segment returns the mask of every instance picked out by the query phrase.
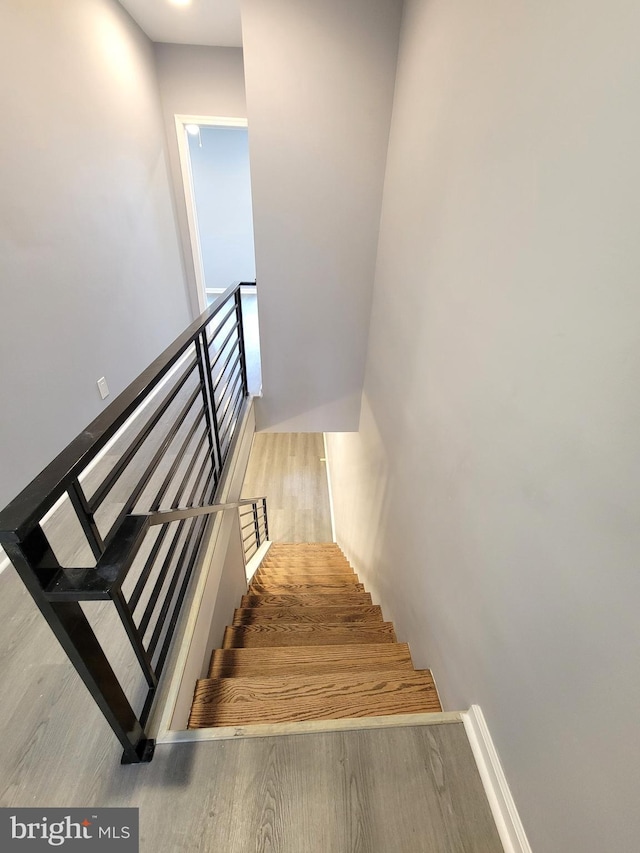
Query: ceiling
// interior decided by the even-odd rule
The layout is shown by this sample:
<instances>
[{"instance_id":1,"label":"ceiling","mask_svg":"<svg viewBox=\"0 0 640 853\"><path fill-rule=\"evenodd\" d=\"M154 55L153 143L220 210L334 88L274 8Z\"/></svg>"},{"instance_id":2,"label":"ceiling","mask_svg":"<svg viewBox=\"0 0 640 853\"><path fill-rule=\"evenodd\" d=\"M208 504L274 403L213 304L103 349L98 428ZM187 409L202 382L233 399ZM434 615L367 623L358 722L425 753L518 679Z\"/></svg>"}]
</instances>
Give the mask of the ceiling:
<instances>
[{"instance_id":1,"label":"ceiling","mask_svg":"<svg viewBox=\"0 0 640 853\"><path fill-rule=\"evenodd\" d=\"M191 0L189 5L182 6L174 5L168 0L118 0L121 4L153 41L186 44L237 47L242 47L239 0Z\"/></svg>"}]
</instances>

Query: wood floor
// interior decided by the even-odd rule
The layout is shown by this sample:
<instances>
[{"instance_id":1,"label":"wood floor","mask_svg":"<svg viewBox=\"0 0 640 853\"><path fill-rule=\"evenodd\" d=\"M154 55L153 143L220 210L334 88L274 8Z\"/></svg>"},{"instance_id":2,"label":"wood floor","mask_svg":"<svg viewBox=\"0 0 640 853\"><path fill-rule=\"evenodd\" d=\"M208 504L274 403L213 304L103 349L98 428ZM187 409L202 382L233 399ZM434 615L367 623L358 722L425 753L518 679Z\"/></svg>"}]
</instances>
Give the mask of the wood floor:
<instances>
[{"instance_id":1,"label":"wood floor","mask_svg":"<svg viewBox=\"0 0 640 853\"><path fill-rule=\"evenodd\" d=\"M136 807L140 809L141 853L409 853L501 853L501 847L462 723L252 739L159 745L151 765L122 767L118 743L11 566L0 577L0 807ZM413 670L408 648L402 643L357 645L317 645L303 654L310 676L347 671L352 658L357 659L359 672L387 668ZM286 674L295 648L256 647L216 651L210 673L212 677ZM113 643L113 662L134 705L141 700L139 669L110 605L93 605L94 627L106 644ZM314 437L312 453L303 454L318 475L320 486L303 486L300 472L293 475L293 483L319 497L314 521L307 515L312 499L281 503L297 519L305 518L317 541L330 539L329 507L322 497L326 484L321 437ZM242 597L242 608L296 607L297 596L274 595ZM353 604L372 608L370 595L355 592L342 595L340 607ZM72 533L59 538L69 561L81 561ZM285 470L295 470L301 456L280 454ZM313 607L318 598L307 593L307 603ZM293 522L285 519L283 537Z\"/></svg>"},{"instance_id":2,"label":"wood floor","mask_svg":"<svg viewBox=\"0 0 640 853\"><path fill-rule=\"evenodd\" d=\"M317 544L273 544L251 582L248 596L254 604L236 609L232 623L225 630L222 648L212 654L209 676L197 682L189 723L190 729L225 726L238 726L435 712L442 710L430 671L414 671L407 645L398 644L392 623L383 621L381 609L372 605L351 566L335 543ZM269 604L272 595L287 595L289 604ZM351 601L346 605L341 598L345 592ZM276 656L272 659L264 654L265 650Z\"/></svg>"},{"instance_id":3,"label":"wood floor","mask_svg":"<svg viewBox=\"0 0 640 853\"><path fill-rule=\"evenodd\" d=\"M267 495L270 539L275 542L326 542L332 539L331 522L323 437L321 433L256 433L242 492L243 498Z\"/></svg>"}]
</instances>

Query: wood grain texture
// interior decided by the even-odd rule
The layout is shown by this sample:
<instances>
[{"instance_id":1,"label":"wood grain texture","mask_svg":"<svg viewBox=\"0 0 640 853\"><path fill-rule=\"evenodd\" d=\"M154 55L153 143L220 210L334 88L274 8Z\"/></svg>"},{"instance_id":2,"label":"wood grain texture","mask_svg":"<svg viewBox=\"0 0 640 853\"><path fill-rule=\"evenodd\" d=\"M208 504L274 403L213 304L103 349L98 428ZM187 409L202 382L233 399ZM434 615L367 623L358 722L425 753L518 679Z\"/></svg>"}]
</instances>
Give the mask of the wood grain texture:
<instances>
[{"instance_id":1,"label":"wood grain texture","mask_svg":"<svg viewBox=\"0 0 640 853\"><path fill-rule=\"evenodd\" d=\"M380 606L370 606L295 607L275 607L239 608L234 611L233 625L242 625L273 621L294 622L307 622L319 624L323 623L382 622L382 612Z\"/></svg>"},{"instance_id":2,"label":"wood grain texture","mask_svg":"<svg viewBox=\"0 0 640 853\"><path fill-rule=\"evenodd\" d=\"M275 542L303 543L310 542L330 543L332 537L329 499L324 452L324 441L321 433L256 433L254 440L242 492L243 497L267 495L270 539Z\"/></svg>"},{"instance_id":3,"label":"wood grain texture","mask_svg":"<svg viewBox=\"0 0 640 853\"><path fill-rule=\"evenodd\" d=\"M337 543L332 541L324 542L274 542L272 548L274 554L309 553L307 552L334 554L345 556Z\"/></svg>"},{"instance_id":4,"label":"wood grain texture","mask_svg":"<svg viewBox=\"0 0 640 853\"><path fill-rule=\"evenodd\" d=\"M354 592L365 592L363 584L357 583L351 584L344 582L329 582L319 583L313 582L281 583L275 582L252 581L248 591L250 595L262 595L285 594L293 595L310 593L311 594L350 594Z\"/></svg>"},{"instance_id":5,"label":"wood grain texture","mask_svg":"<svg viewBox=\"0 0 640 853\"><path fill-rule=\"evenodd\" d=\"M441 708L431 675L428 671L401 672L395 670L323 675L217 678L201 679L197 684L188 728L326 719L337 719L401 713L440 712Z\"/></svg>"},{"instance_id":6,"label":"wood grain texture","mask_svg":"<svg viewBox=\"0 0 640 853\"><path fill-rule=\"evenodd\" d=\"M299 623L279 623L243 626L228 626L225 630L222 648L238 648L303 645L316 645L362 643L395 643L396 639L392 623L385 622L377 624L360 624L351 626L326 624L321 627L316 625Z\"/></svg>"},{"instance_id":7,"label":"wood grain texture","mask_svg":"<svg viewBox=\"0 0 640 853\"><path fill-rule=\"evenodd\" d=\"M323 561L316 560L305 562L305 561L293 559L288 561L278 559L268 560L262 560L260 568L272 571L281 571L290 572L295 571L325 573L353 573L354 570L351 565L345 562L341 563L337 561Z\"/></svg>"},{"instance_id":8,"label":"wood grain texture","mask_svg":"<svg viewBox=\"0 0 640 853\"><path fill-rule=\"evenodd\" d=\"M258 583L272 583L281 585L288 583L300 583L320 585L329 584L360 584L358 574L342 572L336 573L325 572L321 573L307 572L301 569L286 571L285 570L259 569L254 576L254 581Z\"/></svg>"},{"instance_id":9,"label":"wood grain texture","mask_svg":"<svg viewBox=\"0 0 640 853\"><path fill-rule=\"evenodd\" d=\"M413 665L408 645L403 643L385 643L381 644L361 644L235 649L220 649L214 651L208 677L217 677L287 675L296 672L312 675L325 673L336 674L351 672L400 669L413 671Z\"/></svg>"},{"instance_id":10,"label":"wood grain texture","mask_svg":"<svg viewBox=\"0 0 640 853\"><path fill-rule=\"evenodd\" d=\"M141 853L256 853L270 849L275 853L466 853L503 853L462 723L188 744L159 745L151 765L121 767L120 752L106 723L13 571L8 568L0 577L0 664L4 688L0 694L0 807L139 807L141 816ZM294 649L232 650L231 655L259 654L278 656ZM391 645L366 647L380 655L397 649ZM331 647L316 647L309 654L330 654Z\"/></svg>"},{"instance_id":11,"label":"wood grain texture","mask_svg":"<svg viewBox=\"0 0 640 853\"><path fill-rule=\"evenodd\" d=\"M241 596L241 607L284 606L301 606L372 605L372 598L370 593L362 592L349 592L334 594L314 594L310 593L300 594L252 594Z\"/></svg>"}]
</instances>

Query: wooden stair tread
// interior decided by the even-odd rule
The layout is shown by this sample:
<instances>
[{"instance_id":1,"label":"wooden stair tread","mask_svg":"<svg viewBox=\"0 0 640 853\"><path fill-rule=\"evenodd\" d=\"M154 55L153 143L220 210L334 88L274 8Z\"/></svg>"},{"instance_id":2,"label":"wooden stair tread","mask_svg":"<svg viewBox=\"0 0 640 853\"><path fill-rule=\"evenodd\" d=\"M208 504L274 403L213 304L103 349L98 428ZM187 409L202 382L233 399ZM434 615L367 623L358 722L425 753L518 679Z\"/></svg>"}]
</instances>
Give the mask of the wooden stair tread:
<instances>
[{"instance_id":1,"label":"wooden stair tread","mask_svg":"<svg viewBox=\"0 0 640 853\"><path fill-rule=\"evenodd\" d=\"M352 584L356 584L360 583L358 576L354 573L307 573L301 570L286 572L279 571L275 572L267 571L259 569L253 577L252 581L263 583L310 583L322 585L326 583Z\"/></svg>"},{"instance_id":2,"label":"wooden stair tread","mask_svg":"<svg viewBox=\"0 0 640 853\"><path fill-rule=\"evenodd\" d=\"M299 550L303 551L320 550L334 550L341 554L345 553L335 541L317 542L281 542L275 541L271 543L270 550L274 552L281 551L292 551Z\"/></svg>"},{"instance_id":3,"label":"wooden stair tread","mask_svg":"<svg viewBox=\"0 0 640 853\"><path fill-rule=\"evenodd\" d=\"M243 725L325 719L332 719L441 711L441 706L429 671L400 672L393 670L359 673L293 676L250 677L202 679L197 682L189 725L190 728L227 725Z\"/></svg>"},{"instance_id":4,"label":"wooden stair tread","mask_svg":"<svg viewBox=\"0 0 640 853\"><path fill-rule=\"evenodd\" d=\"M259 571L276 572L302 572L312 574L345 574L350 575L355 574L354 568L348 565L324 564L324 565L315 563L311 564L303 564L299 562L283 563L279 562L275 563L263 563L260 564Z\"/></svg>"},{"instance_id":5,"label":"wooden stair tread","mask_svg":"<svg viewBox=\"0 0 640 853\"><path fill-rule=\"evenodd\" d=\"M355 605L372 605L372 598L370 593L360 592L333 594L315 594L311 593L291 594L275 594L255 595L249 594L241 597L241 607L286 606L308 606Z\"/></svg>"},{"instance_id":6,"label":"wooden stair tread","mask_svg":"<svg viewBox=\"0 0 640 853\"><path fill-rule=\"evenodd\" d=\"M399 669L413 671L413 665L408 645L404 643L388 643L376 644L364 644L247 648L217 649L213 651L209 671L209 677L226 677L304 674L314 674Z\"/></svg>"},{"instance_id":7,"label":"wooden stair tread","mask_svg":"<svg viewBox=\"0 0 640 853\"><path fill-rule=\"evenodd\" d=\"M321 583L313 582L274 582L256 581L252 580L249 590L249 594L278 594L283 593L287 594L304 593L321 593L360 592L364 592L364 585L359 583L355 584L336 582L325 582Z\"/></svg>"},{"instance_id":8,"label":"wooden stair tread","mask_svg":"<svg viewBox=\"0 0 640 853\"><path fill-rule=\"evenodd\" d=\"M303 606L279 607L238 608L234 612L233 625L253 624L258 622L279 620L286 622L337 623L383 622L382 613L380 606L345 605L341 606L327 606L308 607Z\"/></svg>"},{"instance_id":9,"label":"wooden stair tread","mask_svg":"<svg viewBox=\"0 0 640 853\"><path fill-rule=\"evenodd\" d=\"M330 556L321 554L315 555L285 555L281 554L275 555L266 554L262 561L262 565L279 564L288 564L333 565L351 567L351 563L343 557L337 556Z\"/></svg>"},{"instance_id":10,"label":"wooden stair tread","mask_svg":"<svg viewBox=\"0 0 640 853\"><path fill-rule=\"evenodd\" d=\"M392 623L387 622L368 624L345 625L341 624L335 625L325 624L321 626L309 623L285 623L279 622L240 626L227 626L224 633L223 648L234 648L258 646L322 645L327 644L370 643L397 642Z\"/></svg>"},{"instance_id":11,"label":"wooden stair tread","mask_svg":"<svg viewBox=\"0 0 640 853\"><path fill-rule=\"evenodd\" d=\"M383 615L336 543L272 543L224 634L223 647L212 652L208 678L197 681L189 727L196 728L352 718L441 711L441 706L430 671L415 672L407 643L397 643L393 623L383 621Z\"/></svg>"}]
</instances>

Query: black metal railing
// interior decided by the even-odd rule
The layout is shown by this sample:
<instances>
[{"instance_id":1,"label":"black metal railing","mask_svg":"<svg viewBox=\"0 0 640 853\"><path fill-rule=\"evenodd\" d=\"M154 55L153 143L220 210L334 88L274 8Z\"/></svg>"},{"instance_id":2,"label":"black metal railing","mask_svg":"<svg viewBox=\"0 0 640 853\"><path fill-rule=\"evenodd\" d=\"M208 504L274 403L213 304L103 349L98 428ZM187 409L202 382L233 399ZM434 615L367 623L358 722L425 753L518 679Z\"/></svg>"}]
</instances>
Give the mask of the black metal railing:
<instances>
[{"instance_id":1,"label":"black metal railing","mask_svg":"<svg viewBox=\"0 0 640 853\"><path fill-rule=\"evenodd\" d=\"M241 532L245 557L245 561L250 560L263 543L267 541L269 536L266 497L252 499L250 506L239 509Z\"/></svg>"},{"instance_id":2,"label":"black metal railing","mask_svg":"<svg viewBox=\"0 0 640 853\"><path fill-rule=\"evenodd\" d=\"M135 763L151 759L154 746L145 729L203 539L225 464L234 445L248 394L240 289L238 283L224 293L96 419L0 513L0 543L124 748L123 763ZM112 601L146 681L141 711L135 711L82 605L94 601ZM253 530L258 543L267 532L266 505L263 499L252 513L263 521ZM173 519L161 515L171 511L184 513Z\"/></svg>"},{"instance_id":3,"label":"black metal railing","mask_svg":"<svg viewBox=\"0 0 640 853\"><path fill-rule=\"evenodd\" d=\"M209 515L228 510L237 509L241 528L245 563L249 561L257 551L268 539L268 527L267 500L265 496L249 498L230 503L173 509L150 513L147 517L149 526L169 523L175 521Z\"/></svg>"}]
</instances>

